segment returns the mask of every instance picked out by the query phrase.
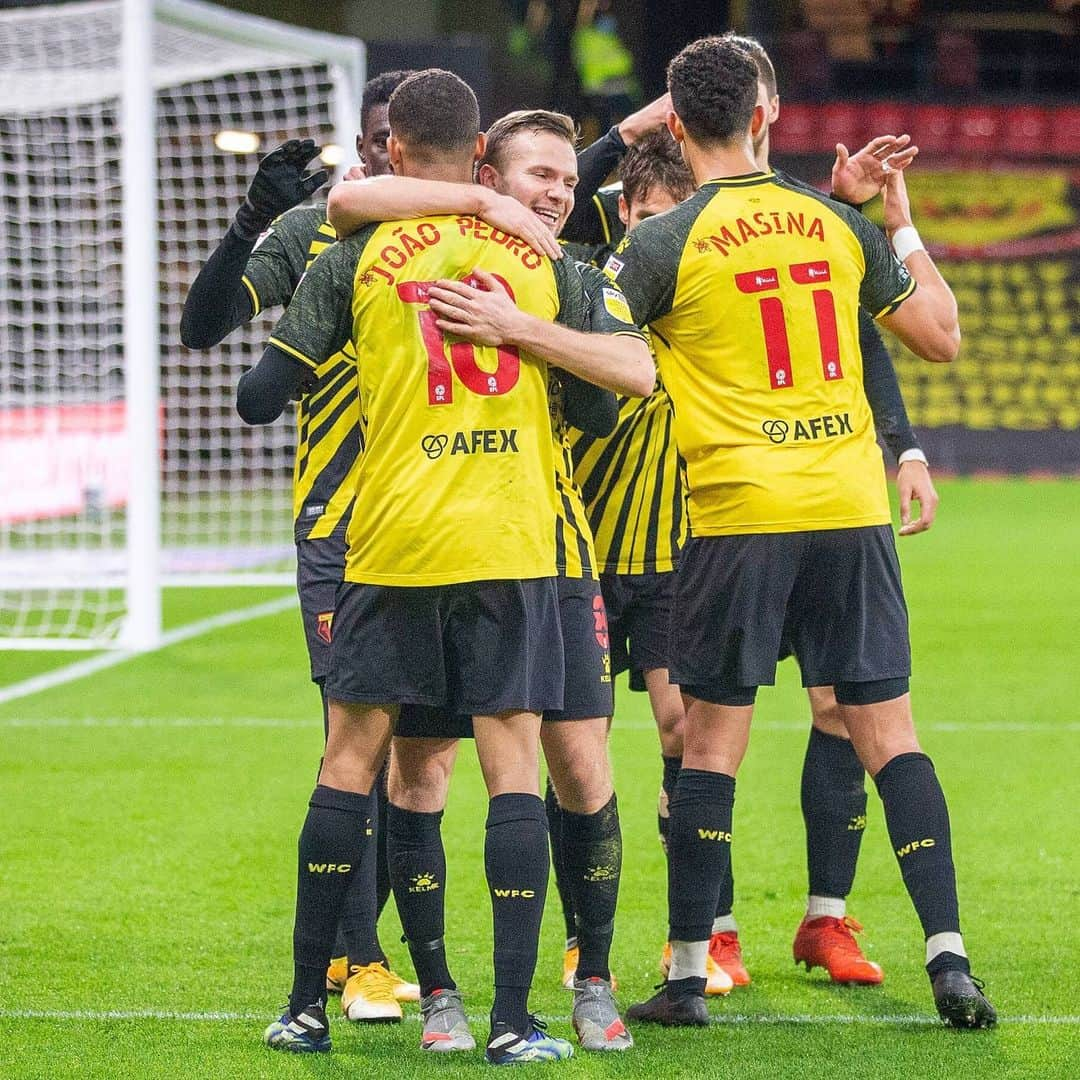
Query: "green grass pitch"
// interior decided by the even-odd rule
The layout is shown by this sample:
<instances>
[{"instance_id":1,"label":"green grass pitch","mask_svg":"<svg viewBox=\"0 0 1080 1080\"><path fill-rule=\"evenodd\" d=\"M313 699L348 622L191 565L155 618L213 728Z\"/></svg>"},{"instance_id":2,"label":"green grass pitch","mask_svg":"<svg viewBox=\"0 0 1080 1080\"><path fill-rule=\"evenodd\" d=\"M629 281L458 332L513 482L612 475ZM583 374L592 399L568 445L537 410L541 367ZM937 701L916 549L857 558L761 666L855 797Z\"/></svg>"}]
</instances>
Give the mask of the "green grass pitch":
<instances>
[{"instance_id":1,"label":"green grass pitch","mask_svg":"<svg viewBox=\"0 0 1080 1080\"><path fill-rule=\"evenodd\" d=\"M334 1054L314 1061L273 1054L260 1046L261 1031L281 1007L288 987L296 837L320 753L321 726L294 611L233 626L0 707L0 1077L9 1078L457 1077L484 1073L481 1052L433 1061L420 1053L415 1011L398 1027L333 1026ZM809 711L790 663L759 701L750 751L739 781L734 850L737 914L753 985L709 1006L717 1022L702 1032L636 1028L637 1049L610 1059L581 1054L554 1070L565 1077L1074 1077L1080 1074L1080 1007L1076 1006L1080 863L1076 829L1080 575L1076 482L957 482L943 483L939 521L928 535L900 540L913 628L916 720L950 799L964 930L974 963L1002 1017L996 1032L954 1033L935 1024L917 921L904 893L874 793L850 911L866 925L864 948L886 971L882 988L845 990L793 966L789 947L804 902L805 876L798 785ZM624 1005L651 993L665 928L663 864L654 822L660 758L645 699L620 687L612 744L625 838L624 874L613 961ZM482 1039L490 1000L490 923L482 869L484 796L471 747L464 747L444 826L449 854L448 927L451 961ZM532 1005L566 1036L571 997L559 988L562 919L549 902ZM166 596L167 617L173 626L281 594L254 590L193 590ZM78 658L0 653L0 687ZM395 915L385 914L382 941L401 969L410 970Z\"/></svg>"}]
</instances>

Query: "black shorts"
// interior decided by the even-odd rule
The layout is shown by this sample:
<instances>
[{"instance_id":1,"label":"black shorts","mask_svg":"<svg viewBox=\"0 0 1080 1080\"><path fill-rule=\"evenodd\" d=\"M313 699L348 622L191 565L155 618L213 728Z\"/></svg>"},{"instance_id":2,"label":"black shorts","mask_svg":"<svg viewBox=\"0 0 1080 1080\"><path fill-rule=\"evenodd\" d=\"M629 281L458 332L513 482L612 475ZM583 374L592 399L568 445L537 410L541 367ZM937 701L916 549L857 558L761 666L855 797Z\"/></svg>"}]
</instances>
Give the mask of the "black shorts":
<instances>
[{"instance_id":1,"label":"black shorts","mask_svg":"<svg viewBox=\"0 0 1080 1080\"><path fill-rule=\"evenodd\" d=\"M613 670L616 674L629 669L630 689L640 691L646 690L643 675L648 670L669 668L668 641L676 574L672 572L635 574L606 574L601 576L601 587L607 608Z\"/></svg>"},{"instance_id":2,"label":"black shorts","mask_svg":"<svg viewBox=\"0 0 1080 1080\"><path fill-rule=\"evenodd\" d=\"M443 707L433 707L421 705L403 705L394 732L395 737L416 737L440 739L470 739L474 737L472 717L468 715L456 714Z\"/></svg>"},{"instance_id":3,"label":"black shorts","mask_svg":"<svg viewBox=\"0 0 1080 1080\"><path fill-rule=\"evenodd\" d=\"M297 541L297 588L305 638L309 655L312 681L319 682L325 680L329 672L332 631L336 595L343 578L346 546L344 531L325 538Z\"/></svg>"},{"instance_id":4,"label":"black shorts","mask_svg":"<svg viewBox=\"0 0 1080 1080\"><path fill-rule=\"evenodd\" d=\"M559 577L558 582L559 619L561 627L565 664L564 705L562 709L545 711L543 719L547 721L567 721L611 716L614 706L608 623L604 601L599 581Z\"/></svg>"},{"instance_id":5,"label":"black shorts","mask_svg":"<svg viewBox=\"0 0 1080 1080\"><path fill-rule=\"evenodd\" d=\"M891 526L883 526L791 533L747 534L691 539L681 553L671 627L671 679L694 696L714 701L741 689L773 684L778 657L785 648L794 653L801 667L803 686L900 679L911 675L907 612Z\"/></svg>"},{"instance_id":6,"label":"black shorts","mask_svg":"<svg viewBox=\"0 0 1080 1080\"><path fill-rule=\"evenodd\" d=\"M567 721L611 716L614 704L604 604L598 583L594 580L558 578L559 615L565 658L564 704L561 710L544 710L543 721ZM402 710L395 733L400 737L472 738L474 733L471 716L448 716L443 710L424 708Z\"/></svg>"},{"instance_id":7,"label":"black shorts","mask_svg":"<svg viewBox=\"0 0 1080 1080\"><path fill-rule=\"evenodd\" d=\"M330 698L355 703L421 705L444 708L456 714L485 715L514 710L538 712L563 706L564 663L555 578L541 578L413 587L342 583L335 608L327 693Z\"/></svg>"}]
</instances>

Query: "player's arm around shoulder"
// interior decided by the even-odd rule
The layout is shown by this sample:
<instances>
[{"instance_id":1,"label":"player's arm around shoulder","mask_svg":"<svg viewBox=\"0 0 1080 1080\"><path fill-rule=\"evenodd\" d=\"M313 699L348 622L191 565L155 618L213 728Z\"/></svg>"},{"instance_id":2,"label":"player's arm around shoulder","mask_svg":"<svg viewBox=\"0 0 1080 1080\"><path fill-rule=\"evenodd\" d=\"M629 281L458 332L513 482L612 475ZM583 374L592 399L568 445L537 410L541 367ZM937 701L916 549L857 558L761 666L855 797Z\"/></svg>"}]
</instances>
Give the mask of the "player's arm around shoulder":
<instances>
[{"instance_id":1,"label":"player's arm around shoulder","mask_svg":"<svg viewBox=\"0 0 1080 1080\"><path fill-rule=\"evenodd\" d=\"M468 184L399 176L383 176L356 180L344 180L331 189L326 215L340 238L347 237L367 223L400 220L445 214L474 215L500 231L519 237L535 250L555 259L561 257L561 249L550 229L526 207L515 199L498 193L479 184Z\"/></svg>"},{"instance_id":2,"label":"player's arm around shoulder","mask_svg":"<svg viewBox=\"0 0 1080 1080\"><path fill-rule=\"evenodd\" d=\"M579 266L565 259L552 264L561 307L554 323L518 308L493 276L478 268L468 282L440 280L429 292L431 308L437 314L439 330L485 346L514 346L587 381L617 393L641 396L650 393L655 380L655 367L643 332L633 322L627 309L617 314L609 312L609 324L600 332L589 332L591 317L605 298L588 296ZM617 290L609 289L611 295L621 297Z\"/></svg>"},{"instance_id":3,"label":"player's arm around shoulder","mask_svg":"<svg viewBox=\"0 0 1080 1080\"><path fill-rule=\"evenodd\" d=\"M886 308L872 313L910 349L924 359L934 362L951 362L958 354L961 338L957 305L954 295L925 249L913 225L903 172L892 172L887 177L884 192L885 227L898 259L914 283L911 292Z\"/></svg>"}]
</instances>

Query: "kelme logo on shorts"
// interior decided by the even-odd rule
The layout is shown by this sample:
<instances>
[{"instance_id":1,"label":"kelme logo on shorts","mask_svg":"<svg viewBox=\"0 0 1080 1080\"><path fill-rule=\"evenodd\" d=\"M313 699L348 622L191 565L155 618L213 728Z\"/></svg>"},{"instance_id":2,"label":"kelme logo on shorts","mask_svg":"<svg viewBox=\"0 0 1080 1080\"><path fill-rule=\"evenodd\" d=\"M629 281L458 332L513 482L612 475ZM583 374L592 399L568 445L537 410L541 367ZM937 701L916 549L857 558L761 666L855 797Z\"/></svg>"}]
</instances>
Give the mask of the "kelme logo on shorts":
<instances>
[{"instance_id":1,"label":"kelme logo on shorts","mask_svg":"<svg viewBox=\"0 0 1080 1080\"><path fill-rule=\"evenodd\" d=\"M447 434L427 435L421 441L421 448L430 460L435 460L442 456L449 444L449 456L463 455L519 453L517 442L518 429L501 429L476 429L469 431L459 431L454 434L452 440Z\"/></svg>"},{"instance_id":2,"label":"kelme logo on shorts","mask_svg":"<svg viewBox=\"0 0 1080 1080\"><path fill-rule=\"evenodd\" d=\"M824 438L832 438L845 434L854 434L849 413L843 413L805 419L797 419L791 425L787 421L776 419L764 420L761 426L763 432L774 445L784 443L790 434L792 442L805 441L814 441Z\"/></svg>"}]
</instances>

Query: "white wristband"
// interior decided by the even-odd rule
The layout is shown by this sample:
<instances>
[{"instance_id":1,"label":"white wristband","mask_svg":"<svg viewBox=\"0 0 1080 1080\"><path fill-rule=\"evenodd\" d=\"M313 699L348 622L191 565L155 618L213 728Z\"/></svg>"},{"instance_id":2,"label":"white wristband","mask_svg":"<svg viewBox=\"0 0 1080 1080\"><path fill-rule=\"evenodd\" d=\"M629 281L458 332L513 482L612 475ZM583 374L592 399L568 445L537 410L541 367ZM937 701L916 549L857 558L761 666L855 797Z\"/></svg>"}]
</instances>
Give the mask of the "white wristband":
<instances>
[{"instance_id":1,"label":"white wristband","mask_svg":"<svg viewBox=\"0 0 1080 1080\"><path fill-rule=\"evenodd\" d=\"M914 226L903 226L892 235L892 245L898 259L903 263L914 252L920 250L925 251L925 246Z\"/></svg>"},{"instance_id":2,"label":"white wristband","mask_svg":"<svg viewBox=\"0 0 1080 1080\"><path fill-rule=\"evenodd\" d=\"M919 448L913 447L901 453L898 458L898 466L910 461L916 461L928 466L928 461L923 451Z\"/></svg>"}]
</instances>

